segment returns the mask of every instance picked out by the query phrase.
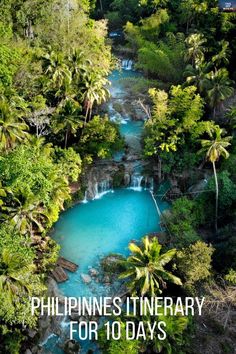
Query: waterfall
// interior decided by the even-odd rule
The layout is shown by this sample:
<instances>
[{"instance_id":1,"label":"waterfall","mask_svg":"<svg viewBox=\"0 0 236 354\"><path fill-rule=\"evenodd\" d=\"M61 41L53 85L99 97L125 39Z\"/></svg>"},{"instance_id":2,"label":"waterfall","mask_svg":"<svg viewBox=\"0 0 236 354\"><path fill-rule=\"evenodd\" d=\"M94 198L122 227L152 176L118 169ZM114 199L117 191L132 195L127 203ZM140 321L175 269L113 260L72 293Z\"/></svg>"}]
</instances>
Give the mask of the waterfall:
<instances>
[{"instance_id":1,"label":"waterfall","mask_svg":"<svg viewBox=\"0 0 236 354\"><path fill-rule=\"evenodd\" d=\"M112 187L111 181L109 180L104 180L98 183L97 181L95 184L95 195L94 199L99 199L104 195L110 192L113 192Z\"/></svg>"},{"instance_id":2,"label":"waterfall","mask_svg":"<svg viewBox=\"0 0 236 354\"><path fill-rule=\"evenodd\" d=\"M85 204L88 203L87 195L88 193L86 189L85 193L84 198L82 202L83 203Z\"/></svg>"},{"instance_id":3,"label":"waterfall","mask_svg":"<svg viewBox=\"0 0 236 354\"><path fill-rule=\"evenodd\" d=\"M109 103L108 106L108 110L110 121L120 124L127 124L127 120L129 119L123 117L120 113L115 110L112 103Z\"/></svg>"},{"instance_id":4,"label":"waterfall","mask_svg":"<svg viewBox=\"0 0 236 354\"><path fill-rule=\"evenodd\" d=\"M135 191L142 191L142 187L141 184L144 177L143 176L136 173L137 174L132 175L131 178L131 182L130 189L134 190Z\"/></svg>"},{"instance_id":5,"label":"waterfall","mask_svg":"<svg viewBox=\"0 0 236 354\"><path fill-rule=\"evenodd\" d=\"M124 59L122 60L122 64L121 66L123 70L127 70L128 71L132 70L133 66L133 61L130 59Z\"/></svg>"},{"instance_id":6,"label":"waterfall","mask_svg":"<svg viewBox=\"0 0 236 354\"><path fill-rule=\"evenodd\" d=\"M153 193L154 187L154 180L152 176L150 179L150 182L149 187L150 191L152 191Z\"/></svg>"}]
</instances>

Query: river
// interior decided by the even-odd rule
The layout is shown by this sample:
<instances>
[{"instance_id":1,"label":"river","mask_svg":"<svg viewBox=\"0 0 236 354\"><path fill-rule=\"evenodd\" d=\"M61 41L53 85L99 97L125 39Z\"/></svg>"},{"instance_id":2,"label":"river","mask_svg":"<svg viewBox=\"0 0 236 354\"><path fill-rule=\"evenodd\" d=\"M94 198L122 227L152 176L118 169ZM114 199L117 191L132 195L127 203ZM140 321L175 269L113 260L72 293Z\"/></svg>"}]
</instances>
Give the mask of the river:
<instances>
[{"instance_id":1,"label":"river","mask_svg":"<svg viewBox=\"0 0 236 354\"><path fill-rule=\"evenodd\" d=\"M111 293L110 286L93 278L87 283L82 280L83 276L88 275L91 268L98 269L101 258L111 253L128 254L128 243L134 239L138 240L146 234L160 230L158 212L150 191L155 187L149 184L145 189L141 166L138 158L130 184L127 188L113 189L111 185L101 181L94 199L77 205L61 214L59 221L56 223L53 238L61 245L61 255L79 265L78 270L74 273L69 273L69 280L59 285L60 292L65 296L103 296ZM127 112L120 113L115 109L117 102L121 106L128 102L126 92L121 81L141 75L132 70L132 65L128 67L124 67L121 71L114 71L109 78L111 82L111 99L106 106L111 120L119 121L121 133L135 156L140 153L140 140L144 122L140 120L133 120ZM60 354L64 352L60 348L60 337L52 334L43 345L44 353ZM167 208L167 203L157 199L158 207L161 211ZM82 353L86 353L91 344L87 342L82 345ZM64 334L68 331L68 324L66 320L61 324ZM114 160L119 161L125 153L121 152L114 156Z\"/></svg>"}]
</instances>

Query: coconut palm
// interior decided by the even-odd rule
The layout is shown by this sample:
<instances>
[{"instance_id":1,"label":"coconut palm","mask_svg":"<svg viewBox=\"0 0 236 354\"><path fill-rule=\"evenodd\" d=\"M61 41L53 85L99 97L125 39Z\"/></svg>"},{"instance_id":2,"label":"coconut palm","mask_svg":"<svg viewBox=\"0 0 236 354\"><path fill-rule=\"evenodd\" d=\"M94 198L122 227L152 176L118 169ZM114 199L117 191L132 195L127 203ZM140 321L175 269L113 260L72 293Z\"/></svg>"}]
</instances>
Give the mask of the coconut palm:
<instances>
[{"instance_id":1,"label":"coconut palm","mask_svg":"<svg viewBox=\"0 0 236 354\"><path fill-rule=\"evenodd\" d=\"M82 99L83 100L86 111L85 116L85 122L87 122L87 118L91 119L92 112L94 104L100 104L104 102L109 98L110 94L110 93L106 86L109 84L109 81L100 74L98 74L94 72L89 72L91 73L86 73L83 77L84 86L83 90Z\"/></svg>"},{"instance_id":2,"label":"coconut palm","mask_svg":"<svg viewBox=\"0 0 236 354\"><path fill-rule=\"evenodd\" d=\"M229 143L232 138L231 136L221 137L224 132L219 126L216 126L215 130L213 133L210 129L208 132L210 139L208 140L205 139L201 140L202 150L201 148L200 152L205 152L206 154L206 159L210 161L212 163L214 174L216 190L215 207L215 229L217 232L218 226L218 205L219 191L217 175L216 168L215 164L219 159L222 156L227 159L229 156L229 152L225 149L232 144Z\"/></svg>"},{"instance_id":3,"label":"coconut palm","mask_svg":"<svg viewBox=\"0 0 236 354\"><path fill-rule=\"evenodd\" d=\"M198 89L199 92L202 93L206 90L209 85L209 79L207 78L207 74L208 74L212 66L212 64L211 63L201 62L197 62L194 66L190 65L190 64L186 66L186 68L184 72L184 76L186 77L186 84L189 85L195 85Z\"/></svg>"},{"instance_id":4,"label":"coconut palm","mask_svg":"<svg viewBox=\"0 0 236 354\"><path fill-rule=\"evenodd\" d=\"M45 229L45 226L51 223L50 217L46 207L44 207L40 200L39 202L36 196L30 193L26 193L26 191L21 188L14 191L14 195L9 189L8 192L11 199L11 203L8 205L2 205L1 210L0 217L1 221L7 221L14 225L18 231L19 230L24 235L28 233L32 236L35 231L42 233Z\"/></svg>"},{"instance_id":5,"label":"coconut palm","mask_svg":"<svg viewBox=\"0 0 236 354\"><path fill-rule=\"evenodd\" d=\"M193 67L196 62L202 62L204 59L204 53L206 50L204 46L205 42L206 44L206 40L203 35L204 34L199 33L195 33L186 38L186 43L188 48L187 49L186 60L189 61L189 59L192 63L192 65Z\"/></svg>"},{"instance_id":6,"label":"coconut palm","mask_svg":"<svg viewBox=\"0 0 236 354\"><path fill-rule=\"evenodd\" d=\"M11 107L9 103L5 99L1 99L0 102L0 146L1 150L6 151L13 148L17 143L21 142L28 137L28 132L27 134L28 126L22 121L18 120L17 115L17 111Z\"/></svg>"},{"instance_id":7,"label":"coconut palm","mask_svg":"<svg viewBox=\"0 0 236 354\"><path fill-rule=\"evenodd\" d=\"M53 184L53 188L51 192L51 195L52 205L56 205L61 209L59 210L64 210L64 206L63 205L65 200L67 200L71 199L70 192L70 190L67 179L65 177L61 176L54 176L53 180L52 178Z\"/></svg>"},{"instance_id":8,"label":"coconut palm","mask_svg":"<svg viewBox=\"0 0 236 354\"><path fill-rule=\"evenodd\" d=\"M60 107L54 121L54 132L57 133L62 130L65 131L65 141L64 139L65 148L67 147L68 139L70 135L71 134L75 135L79 127L82 127L83 124L81 120L80 121L81 115L81 108L79 104L75 101L71 99L67 98L64 102L62 107Z\"/></svg>"},{"instance_id":9,"label":"coconut palm","mask_svg":"<svg viewBox=\"0 0 236 354\"><path fill-rule=\"evenodd\" d=\"M120 275L120 279L129 278L129 282L127 284L133 295L139 293L143 296L148 293L152 296L162 292L161 288L165 288L167 280L178 285L182 285L181 280L169 272L164 269L165 265L171 261L177 250L172 249L162 254L160 252L162 247L159 243L157 237L150 240L147 236L142 239L142 244L140 247L133 243L129 243L129 248L132 253L124 262L124 264L128 269Z\"/></svg>"},{"instance_id":10,"label":"coconut palm","mask_svg":"<svg viewBox=\"0 0 236 354\"><path fill-rule=\"evenodd\" d=\"M73 49L72 53L69 58L70 66L73 78L74 81L75 79L78 83L79 80L82 80L82 76L86 74L88 70L89 66L92 67L92 62L88 59L86 59L84 53L81 51L77 49Z\"/></svg>"},{"instance_id":11,"label":"coconut palm","mask_svg":"<svg viewBox=\"0 0 236 354\"><path fill-rule=\"evenodd\" d=\"M229 63L229 58L231 54L231 52L229 46L229 42L223 40L219 42L219 43L221 47L220 51L215 55L212 58L213 63L217 66L220 66L221 64L226 65L230 64Z\"/></svg>"},{"instance_id":12,"label":"coconut palm","mask_svg":"<svg viewBox=\"0 0 236 354\"><path fill-rule=\"evenodd\" d=\"M53 50L50 54L48 53L42 58L43 62L42 64L44 72L49 78L50 80L47 85L47 91L48 89L52 89L56 91L56 95L57 97L61 95L63 92L63 95L67 93L69 89L70 85L72 81L72 74L62 54L55 53Z\"/></svg>"},{"instance_id":13,"label":"coconut palm","mask_svg":"<svg viewBox=\"0 0 236 354\"><path fill-rule=\"evenodd\" d=\"M207 76L209 80L209 84L208 95L210 107L213 109L213 116L215 117L216 113L216 109L221 105L224 100L230 97L233 93L232 81L229 79L228 75L228 71L224 68L215 71L211 71Z\"/></svg>"}]
</instances>

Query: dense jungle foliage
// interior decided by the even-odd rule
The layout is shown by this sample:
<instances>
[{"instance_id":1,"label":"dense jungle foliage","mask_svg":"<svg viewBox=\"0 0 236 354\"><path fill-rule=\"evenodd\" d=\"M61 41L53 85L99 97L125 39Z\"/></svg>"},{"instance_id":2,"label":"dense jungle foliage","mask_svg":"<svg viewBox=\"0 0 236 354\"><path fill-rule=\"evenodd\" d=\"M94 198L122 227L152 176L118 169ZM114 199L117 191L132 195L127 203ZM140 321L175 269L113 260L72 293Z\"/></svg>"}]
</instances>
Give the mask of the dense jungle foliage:
<instances>
[{"instance_id":1,"label":"dense jungle foliage","mask_svg":"<svg viewBox=\"0 0 236 354\"><path fill-rule=\"evenodd\" d=\"M123 278L129 277L130 293L145 296L158 295L160 283L165 294L187 296L208 296L212 304L211 309L219 303L228 315L226 322L221 312L214 314L214 323L221 320L220 335L216 344L226 353L232 353L234 348L232 310L235 306L236 264L236 168L236 146L235 142L236 110L235 86L236 76L236 14L220 12L216 0L139 0L90 1L86 0L0 0L0 250L0 352L13 354L24 353L24 346L29 328L37 328L37 316L31 315L29 296L45 296L47 275L57 260L59 247L49 236L49 231L71 198L71 184L75 182L83 189L80 177L88 165L101 158L109 158L124 145L117 126L107 118L99 115L99 106L109 98L107 77L115 65L107 30L123 30L125 39L116 45L116 50L129 55L135 60L136 68L145 74L145 98L142 104L148 113L143 136L143 157L159 170L159 182L168 179L178 183L178 188L171 194L172 209L164 214L162 222L166 229L166 241L162 247L156 240L143 239L139 247L130 243L131 256L140 258L141 269L149 269L150 262L162 268L158 279L154 271L136 274L138 266L133 259L124 262ZM144 352L179 353L196 353L197 347L192 341L193 319L166 317L168 335L166 342L111 341L105 344L101 330L100 344L105 353ZM197 194L189 189L198 174L206 173L207 184ZM159 261L166 257L164 265ZM205 353L209 349L205 342Z\"/></svg>"}]
</instances>

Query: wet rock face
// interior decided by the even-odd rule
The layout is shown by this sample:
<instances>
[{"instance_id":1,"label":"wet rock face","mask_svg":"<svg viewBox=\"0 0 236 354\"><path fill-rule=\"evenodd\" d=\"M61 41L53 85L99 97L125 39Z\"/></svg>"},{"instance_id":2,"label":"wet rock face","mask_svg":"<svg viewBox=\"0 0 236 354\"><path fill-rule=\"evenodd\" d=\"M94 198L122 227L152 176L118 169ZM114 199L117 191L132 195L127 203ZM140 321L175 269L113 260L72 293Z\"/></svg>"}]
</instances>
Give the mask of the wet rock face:
<instances>
[{"instance_id":1,"label":"wet rock face","mask_svg":"<svg viewBox=\"0 0 236 354\"><path fill-rule=\"evenodd\" d=\"M67 340L65 344L63 349L66 354L75 354L79 353L81 348L80 349L80 344L74 340Z\"/></svg>"},{"instance_id":2,"label":"wet rock face","mask_svg":"<svg viewBox=\"0 0 236 354\"><path fill-rule=\"evenodd\" d=\"M137 159L136 155L128 154L130 155L126 155L124 161L120 162L108 161L99 161L87 170L83 179L83 184L87 187L86 192L86 199L89 200L98 198L102 195L114 188L131 186L132 180L132 176L137 173L135 172L137 167L141 168L145 166L147 163Z\"/></svg>"}]
</instances>

